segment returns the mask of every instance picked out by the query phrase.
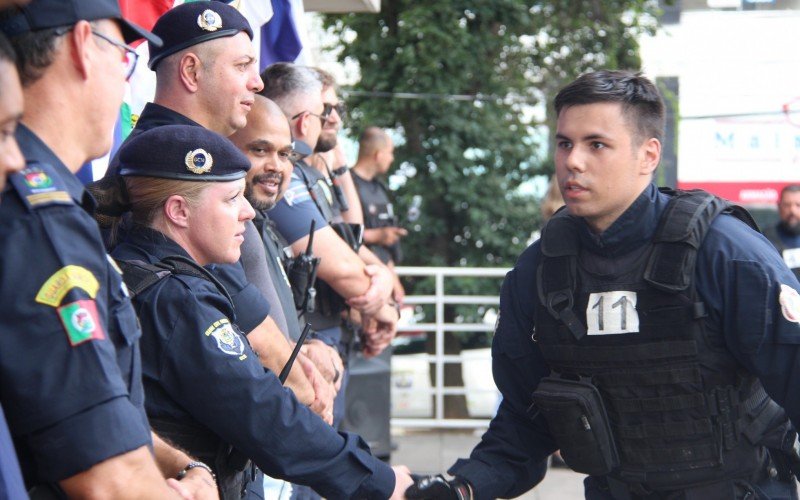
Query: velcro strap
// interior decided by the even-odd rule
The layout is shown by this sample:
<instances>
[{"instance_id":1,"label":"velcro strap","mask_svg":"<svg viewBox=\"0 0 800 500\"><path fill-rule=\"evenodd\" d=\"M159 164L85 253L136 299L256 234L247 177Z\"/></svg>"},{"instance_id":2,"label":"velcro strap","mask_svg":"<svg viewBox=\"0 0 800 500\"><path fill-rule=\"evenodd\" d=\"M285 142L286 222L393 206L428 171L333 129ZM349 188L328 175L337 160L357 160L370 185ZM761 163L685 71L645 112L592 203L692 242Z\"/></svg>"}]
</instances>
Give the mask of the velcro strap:
<instances>
[{"instance_id":1,"label":"velcro strap","mask_svg":"<svg viewBox=\"0 0 800 500\"><path fill-rule=\"evenodd\" d=\"M702 382L699 367L689 367L691 368L673 369L666 371L652 371L652 369L622 373L604 374L595 375L598 385L608 388L617 387L644 386L686 384L696 384Z\"/></svg>"},{"instance_id":2,"label":"velcro strap","mask_svg":"<svg viewBox=\"0 0 800 500\"><path fill-rule=\"evenodd\" d=\"M562 366L579 367L593 364L613 362L623 365L627 363L638 363L640 366L643 362L685 358L697 355L697 346L695 340L685 341L666 341L624 346L580 346L560 344L556 345L539 345L544 356L554 364Z\"/></svg>"},{"instance_id":3,"label":"velcro strap","mask_svg":"<svg viewBox=\"0 0 800 500\"><path fill-rule=\"evenodd\" d=\"M635 439L662 439L674 437L677 438L688 438L694 436L704 436L709 437L713 436L713 427L710 419L701 419L681 422L673 422L665 423L615 427L614 434L620 438Z\"/></svg>"},{"instance_id":4,"label":"velcro strap","mask_svg":"<svg viewBox=\"0 0 800 500\"><path fill-rule=\"evenodd\" d=\"M696 408L705 407L706 403L706 399L703 394L691 394L687 395L668 396L653 398L631 399L611 399L612 408L621 413L659 412L685 410Z\"/></svg>"},{"instance_id":5,"label":"velcro strap","mask_svg":"<svg viewBox=\"0 0 800 500\"><path fill-rule=\"evenodd\" d=\"M700 443L694 443L683 446L663 448L655 448L645 445L646 447L640 448L633 446L622 447L621 454L625 457L625 461L634 464L646 464L650 466L657 464L673 464L677 463L686 464L687 462L704 461L709 461L718 462L720 453L717 444L713 442L704 442Z\"/></svg>"}]
</instances>

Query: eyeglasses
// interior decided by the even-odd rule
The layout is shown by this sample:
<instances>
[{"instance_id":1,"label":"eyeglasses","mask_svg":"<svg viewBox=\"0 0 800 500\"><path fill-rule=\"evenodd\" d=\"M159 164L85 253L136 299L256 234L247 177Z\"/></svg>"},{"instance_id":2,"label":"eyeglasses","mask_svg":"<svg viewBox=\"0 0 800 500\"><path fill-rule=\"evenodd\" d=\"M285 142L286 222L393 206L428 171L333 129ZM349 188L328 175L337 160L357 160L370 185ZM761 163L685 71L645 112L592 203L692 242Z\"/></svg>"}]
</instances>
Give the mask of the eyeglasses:
<instances>
[{"instance_id":1,"label":"eyeglasses","mask_svg":"<svg viewBox=\"0 0 800 500\"><path fill-rule=\"evenodd\" d=\"M327 120L330 116L334 109L343 121L347 112L346 104L342 100L336 104L324 103L324 110L322 114Z\"/></svg>"},{"instance_id":2,"label":"eyeglasses","mask_svg":"<svg viewBox=\"0 0 800 500\"><path fill-rule=\"evenodd\" d=\"M324 110L322 114L318 114L308 111L301 111L295 115L290 118L290 122L300 117L305 114L308 114L316 117L320 119L322 125L324 125L327 120L329 115L325 114Z\"/></svg>"},{"instance_id":3,"label":"eyeglasses","mask_svg":"<svg viewBox=\"0 0 800 500\"><path fill-rule=\"evenodd\" d=\"M118 48L123 51L123 60L126 81L128 81L134 72L139 56L137 52L131 47L125 44L119 42L105 35L94 30L92 30L92 34Z\"/></svg>"}]
</instances>

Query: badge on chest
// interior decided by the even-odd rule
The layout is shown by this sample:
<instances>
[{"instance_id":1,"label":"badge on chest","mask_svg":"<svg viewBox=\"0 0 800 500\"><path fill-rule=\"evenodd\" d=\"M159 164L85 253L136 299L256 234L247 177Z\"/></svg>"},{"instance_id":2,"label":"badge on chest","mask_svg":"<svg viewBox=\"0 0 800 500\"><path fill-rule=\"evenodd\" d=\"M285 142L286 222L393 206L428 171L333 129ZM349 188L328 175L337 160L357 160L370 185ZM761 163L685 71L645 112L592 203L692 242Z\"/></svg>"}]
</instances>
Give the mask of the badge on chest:
<instances>
[{"instance_id":1,"label":"badge on chest","mask_svg":"<svg viewBox=\"0 0 800 500\"><path fill-rule=\"evenodd\" d=\"M607 291L609 292L591 293L586 311L587 327L587 334L592 335L621 334L639 332L639 317L636 309L637 299L637 292L627 291Z\"/></svg>"}]
</instances>

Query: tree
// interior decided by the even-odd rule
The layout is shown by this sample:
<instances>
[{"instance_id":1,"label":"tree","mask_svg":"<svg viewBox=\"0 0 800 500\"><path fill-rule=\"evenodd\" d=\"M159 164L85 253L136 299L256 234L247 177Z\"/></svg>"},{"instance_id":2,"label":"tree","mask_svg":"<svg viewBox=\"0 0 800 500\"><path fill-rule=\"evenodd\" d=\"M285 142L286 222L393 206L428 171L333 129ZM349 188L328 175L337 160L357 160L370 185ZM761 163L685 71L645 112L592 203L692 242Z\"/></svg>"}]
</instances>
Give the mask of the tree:
<instances>
[{"instance_id":1,"label":"tree","mask_svg":"<svg viewBox=\"0 0 800 500\"><path fill-rule=\"evenodd\" d=\"M398 173L406 182L396 193L400 215L415 195L422 198L421 213L404 242L405 264L436 266L511 266L540 222L537 201L518 189L534 176L552 174L552 162L547 160L547 138L534 118L537 102L548 101L561 86L583 72L595 68L639 68L637 36L655 27L651 15L656 3L646 0L553 0L536 2L513 0L439 0L428 2L409 0L383 0L380 14L326 15L325 26L337 36L341 60L356 60L362 74L347 100L352 111L351 130L357 133L369 124L395 129L406 141L396 149ZM400 93L418 94L415 99L397 98ZM475 287L475 283L464 282L464 287Z\"/></svg>"}]
</instances>

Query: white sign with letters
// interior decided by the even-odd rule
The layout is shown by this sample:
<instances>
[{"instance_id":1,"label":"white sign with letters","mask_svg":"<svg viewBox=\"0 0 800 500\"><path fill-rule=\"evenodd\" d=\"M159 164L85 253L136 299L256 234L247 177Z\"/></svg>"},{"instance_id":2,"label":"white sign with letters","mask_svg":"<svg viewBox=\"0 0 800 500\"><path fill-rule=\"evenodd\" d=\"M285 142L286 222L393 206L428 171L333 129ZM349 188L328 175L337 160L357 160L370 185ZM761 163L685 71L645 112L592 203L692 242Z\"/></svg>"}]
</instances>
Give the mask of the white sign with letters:
<instances>
[{"instance_id":1,"label":"white sign with letters","mask_svg":"<svg viewBox=\"0 0 800 500\"><path fill-rule=\"evenodd\" d=\"M639 317L636 309L637 299L637 292L627 291L608 291L610 292L591 293L587 307L586 314L588 331L588 335L622 334L639 332Z\"/></svg>"}]
</instances>

